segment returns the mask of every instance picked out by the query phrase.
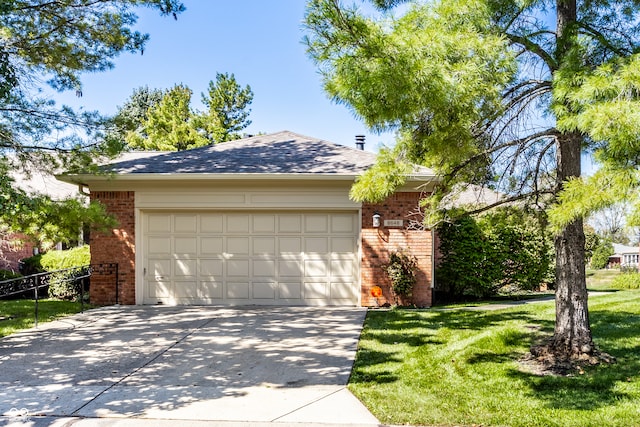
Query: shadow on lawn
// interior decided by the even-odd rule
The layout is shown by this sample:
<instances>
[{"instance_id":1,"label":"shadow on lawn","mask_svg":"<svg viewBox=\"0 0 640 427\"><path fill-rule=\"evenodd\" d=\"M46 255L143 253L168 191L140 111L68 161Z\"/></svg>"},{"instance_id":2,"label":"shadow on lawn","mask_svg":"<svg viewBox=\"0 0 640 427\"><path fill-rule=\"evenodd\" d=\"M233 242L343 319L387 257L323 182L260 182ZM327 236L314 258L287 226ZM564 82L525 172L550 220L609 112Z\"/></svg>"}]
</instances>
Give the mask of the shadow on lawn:
<instances>
[{"instance_id":1,"label":"shadow on lawn","mask_svg":"<svg viewBox=\"0 0 640 427\"><path fill-rule=\"evenodd\" d=\"M443 338L438 336L443 329L456 330L482 330L505 322L518 321L536 324L535 329L540 329L540 320L525 311L493 312L469 311L461 310L439 311L390 310L392 311L370 311L365 322L365 326L361 339L361 346L358 353L350 381L352 383L390 383L399 379L392 371L382 367L405 363L405 350L407 346L418 349L422 347L429 348L448 344ZM505 362L517 358L516 354L510 351L505 353L481 351L468 358L468 363ZM520 345L532 333L510 331L501 335L500 339L508 346ZM372 346L367 346L366 341L372 341L378 344ZM543 325L547 329L553 325Z\"/></svg>"},{"instance_id":2,"label":"shadow on lawn","mask_svg":"<svg viewBox=\"0 0 640 427\"><path fill-rule=\"evenodd\" d=\"M560 376L540 376L514 369L510 374L513 379L524 382L530 389L532 397L545 401L548 407L555 409L566 409L589 410L615 404L622 400L636 399L637 392L627 393L621 390L625 388L622 384L640 381L640 347L638 336L640 329L640 316L636 313L604 311L591 312L591 326L594 339L600 350L609 353L617 359L615 364L584 367L584 373L566 377Z\"/></svg>"},{"instance_id":3,"label":"shadow on lawn","mask_svg":"<svg viewBox=\"0 0 640 427\"><path fill-rule=\"evenodd\" d=\"M414 352L437 352L439 347L453 344L445 330L470 330L479 332L469 337L469 343L459 343L465 351L464 362L469 365L488 364L507 364L504 375L524 385L532 398L553 409L566 409L589 410L613 405L621 400L636 399L640 374L640 315L632 312L604 310L592 310L591 323L594 339L600 350L609 353L617 359L617 364L583 368L585 373L567 377L553 376L542 376L519 369L515 364L529 347L543 337L553 334L554 321L524 308L520 310L494 311L487 312L459 310L443 311L415 311L407 310L373 311L368 314L362 337L361 345L351 378L351 383L374 383L383 384L400 381L398 367L407 362L406 358ZM494 340L502 345L476 345L483 339ZM482 334L486 330L501 326L495 333ZM625 383L636 383L631 386L632 392L627 392ZM430 366L431 370L439 366Z\"/></svg>"}]
</instances>

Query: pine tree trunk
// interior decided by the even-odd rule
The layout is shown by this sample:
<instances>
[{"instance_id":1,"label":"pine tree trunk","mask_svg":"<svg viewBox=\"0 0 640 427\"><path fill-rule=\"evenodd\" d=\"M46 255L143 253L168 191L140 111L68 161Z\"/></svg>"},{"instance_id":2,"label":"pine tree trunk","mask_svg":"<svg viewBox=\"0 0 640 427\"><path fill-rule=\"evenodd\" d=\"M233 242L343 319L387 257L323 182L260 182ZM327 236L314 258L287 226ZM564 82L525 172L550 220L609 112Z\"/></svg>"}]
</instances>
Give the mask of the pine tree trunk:
<instances>
[{"instance_id":1,"label":"pine tree trunk","mask_svg":"<svg viewBox=\"0 0 640 427\"><path fill-rule=\"evenodd\" d=\"M555 239L556 261L556 318L554 335L550 346L553 353L562 358L573 358L585 353L591 354L594 349L590 327L588 309L588 298L586 286L585 261L585 237L583 227L583 221L579 219L566 226ZM557 155L558 174L557 178L559 189L567 178L580 176L582 135L578 134L563 134L558 138Z\"/></svg>"},{"instance_id":2,"label":"pine tree trunk","mask_svg":"<svg viewBox=\"0 0 640 427\"><path fill-rule=\"evenodd\" d=\"M588 308L588 296L586 288L585 257L585 238L582 218L566 226L555 239L556 261L556 318L554 334L549 350L562 359L578 357L582 354L592 354L594 347L590 328ZM564 133L559 136L557 142L557 191L561 190L563 184L568 178L581 176L581 157L583 137L578 133ZM557 0L557 36L556 57L559 64L563 64L563 59L578 40L575 33L577 16L576 0Z\"/></svg>"}]
</instances>

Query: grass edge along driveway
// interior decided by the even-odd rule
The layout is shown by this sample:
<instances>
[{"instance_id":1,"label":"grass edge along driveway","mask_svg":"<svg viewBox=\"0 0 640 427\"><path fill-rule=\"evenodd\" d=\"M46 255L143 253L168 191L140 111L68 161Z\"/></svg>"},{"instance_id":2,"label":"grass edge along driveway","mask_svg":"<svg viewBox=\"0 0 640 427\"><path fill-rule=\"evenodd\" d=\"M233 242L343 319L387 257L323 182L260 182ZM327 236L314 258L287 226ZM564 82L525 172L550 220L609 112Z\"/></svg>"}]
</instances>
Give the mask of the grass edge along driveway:
<instances>
[{"instance_id":1,"label":"grass edge along driveway","mask_svg":"<svg viewBox=\"0 0 640 427\"><path fill-rule=\"evenodd\" d=\"M541 376L530 373L518 362L534 341L553 332L554 301L519 306L497 311L439 310L409 310L369 311L362 335L349 388L383 424L508 426L512 427L551 426L640 426L640 291L622 291L590 298L590 317L594 339L599 348L617 358L617 364L587 368L569 377Z\"/></svg>"},{"instance_id":2,"label":"grass edge along driveway","mask_svg":"<svg viewBox=\"0 0 640 427\"><path fill-rule=\"evenodd\" d=\"M35 301L27 299L18 299L16 300L0 300L0 339L6 336L24 329L29 329L35 325ZM77 313L81 312L81 303L73 301L65 301L49 299L43 299L38 302L38 323L40 324L62 318ZM91 306L84 304L84 309L88 310Z\"/></svg>"}]
</instances>

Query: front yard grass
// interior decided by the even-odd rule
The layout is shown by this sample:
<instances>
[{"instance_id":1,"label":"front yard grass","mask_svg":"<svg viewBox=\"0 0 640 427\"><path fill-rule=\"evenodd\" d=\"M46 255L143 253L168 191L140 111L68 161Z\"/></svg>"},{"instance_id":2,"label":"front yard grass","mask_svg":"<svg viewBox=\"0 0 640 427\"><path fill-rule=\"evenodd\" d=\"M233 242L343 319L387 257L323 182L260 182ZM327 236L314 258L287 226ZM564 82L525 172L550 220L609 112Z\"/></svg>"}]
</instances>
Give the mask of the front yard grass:
<instances>
[{"instance_id":1,"label":"front yard grass","mask_svg":"<svg viewBox=\"0 0 640 427\"><path fill-rule=\"evenodd\" d=\"M35 325L34 309L35 301L22 299L20 300L0 300L0 338L21 330L30 328ZM65 301L46 299L38 301L38 322L39 324L77 313L81 311L81 306L79 302ZM85 305L85 309L91 308Z\"/></svg>"},{"instance_id":2,"label":"front yard grass","mask_svg":"<svg viewBox=\"0 0 640 427\"><path fill-rule=\"evenodd\" d=\"M587 287L589 290L600 291L604 291L617 290L612 285L613 279L621 274L620 269L613 268L611 269L607 269L593 270L587 269L586 273L587 275Z\"/></svg>"},{"instance_id":3,"label":"front yard grass","mask_svg":"<svg viewBox=\"0 0 640 427\"><path fill-rule=\"evenodd\" d=\"M590 298L590 311L593 336L599 348L617 358L617 364L587 368L570 377L540 376L529 372L519 362L534 341L553 331L554 301L519 306L495 311L441 310L408 310L370 311L367 317L349 387L382 423L443 426L464 425L527 427L538 426L640 426L640 291L621 291Z\"/></svg>"}]
</instances>

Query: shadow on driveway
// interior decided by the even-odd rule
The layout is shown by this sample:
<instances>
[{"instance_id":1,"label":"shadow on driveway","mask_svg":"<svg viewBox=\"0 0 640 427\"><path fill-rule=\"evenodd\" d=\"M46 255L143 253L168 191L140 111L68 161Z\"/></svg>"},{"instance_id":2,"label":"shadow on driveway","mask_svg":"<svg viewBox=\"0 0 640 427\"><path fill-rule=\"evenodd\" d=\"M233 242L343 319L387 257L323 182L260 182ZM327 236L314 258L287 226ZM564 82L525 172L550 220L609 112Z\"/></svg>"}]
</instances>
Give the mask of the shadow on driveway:
<instances>
[{"instance_id":1,"label":"shadow on driveway","mask_svg":"<svg viewBox=\"0 0 640 427\"><path fill-rule=\"evenodd\" d=\"M200 307L139 307L126 306L96 309L49 325L10 336L0 341L0 413L7 416L13 408L27 411L30 416L127 417L202 420L323 422L377 423L374 417L345 389L351 370L366 310L350 308L264 307L230 308ZM327 405L335 407L343 415L327 413Z\"/></svg>"}]
</instances>

